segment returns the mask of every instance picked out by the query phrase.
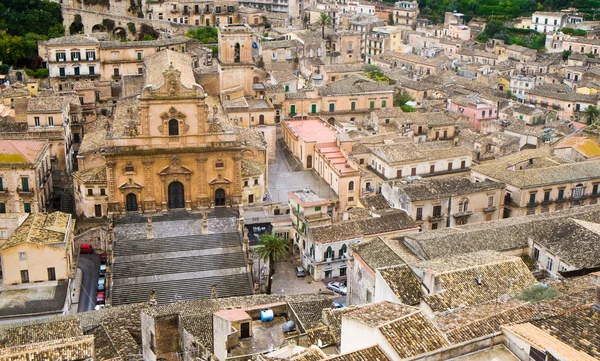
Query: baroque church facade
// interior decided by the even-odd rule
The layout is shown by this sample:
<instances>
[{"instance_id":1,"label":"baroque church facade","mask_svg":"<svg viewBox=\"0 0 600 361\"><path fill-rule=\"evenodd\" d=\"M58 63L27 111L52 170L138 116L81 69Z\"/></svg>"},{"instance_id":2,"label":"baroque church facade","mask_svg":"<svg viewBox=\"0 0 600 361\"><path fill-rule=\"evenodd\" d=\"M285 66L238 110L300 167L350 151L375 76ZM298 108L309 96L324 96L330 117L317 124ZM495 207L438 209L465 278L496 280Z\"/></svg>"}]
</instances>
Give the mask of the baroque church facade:
<instances>
[{"instance_id":1,"label":"baroque church facade","mask_svg":"<svg viewBox=\"0 0 600 361\"><path fill-rule=\"evenodd\" d=\"M73 175L78 215L93 217L130 212L149 213L162 213L177 209L198 210L221 206L235 207L246 204L254 204L262 200L267 180L267 146L261 133L254 130L235 126L227 119L216 96L208 96L201 85L196 84L190 55L164 50L146 59L144 65L144 84L138 96L119 99L111 116L97 121L96 128L87 133L84 144L88 137L104 137L102 141L90 139L90 147L82 146L79 156L80 171Z\"/></svg>"}]
</instances>

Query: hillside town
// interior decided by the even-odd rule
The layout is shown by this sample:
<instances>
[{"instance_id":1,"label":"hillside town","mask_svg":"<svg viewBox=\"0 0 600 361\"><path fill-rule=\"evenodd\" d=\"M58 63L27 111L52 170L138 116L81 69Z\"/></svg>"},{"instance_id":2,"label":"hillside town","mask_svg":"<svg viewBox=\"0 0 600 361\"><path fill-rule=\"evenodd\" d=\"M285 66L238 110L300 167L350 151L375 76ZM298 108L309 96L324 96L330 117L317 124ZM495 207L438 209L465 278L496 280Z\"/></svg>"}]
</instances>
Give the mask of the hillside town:
<instances>
[{"instance_id":1,"label":"hillside town","mask_svg":"<svg viewBox=\"0 0 600 361\"><path fill-rule=\"evenodd\" d=\"M0 65L0 361L409 361L600 361L600 21L587 8L534 6L517 17L474 16L454 10L437 13L429 1L295 0L49 0L62 19L50 33L18 35L38 53L19 59L8 19L19 12L11 0L0 8Z\"/></svg>"}]
</instances>

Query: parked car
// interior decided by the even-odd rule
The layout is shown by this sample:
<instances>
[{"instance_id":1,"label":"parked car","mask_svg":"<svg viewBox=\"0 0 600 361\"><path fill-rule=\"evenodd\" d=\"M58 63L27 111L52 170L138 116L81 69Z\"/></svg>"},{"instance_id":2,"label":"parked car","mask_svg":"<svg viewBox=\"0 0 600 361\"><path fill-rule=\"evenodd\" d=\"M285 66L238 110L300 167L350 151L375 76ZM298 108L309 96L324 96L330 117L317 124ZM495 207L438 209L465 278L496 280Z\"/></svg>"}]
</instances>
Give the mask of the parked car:
<instances>
[{"instance_id":1,"label":"parked car","mask_svg":"<svg viewBox=\"0 0 600 361\"><path fill-rule=\"evenodd\" d=\"M106 279L103 277L102 277L98 279L97 286L97 291L104 291L105 289L106 283Z\"/></svg>"},{"instance_id":2,"label":"parked car","mask_svg":"<svg viewBox=\"0 0 600 361\"><path fill-rule=\"evenodd\" d=\"M342 295L346 295L347 293L347 288L342 283L335 281L328 283L327 288L333 291Z\"/></svg>"},{"instance_id":3,"label":"parked car","mask_svg":"<svg viewBox=\"0 0 600 361\"><path fill-rule=\"evenodd\" d=\"M83 254L89 254L94 252L93 247L90 245L92 244L82 244L80 247L80 253Z\"/></svg>"},{"instance_id":4,"label":"parked car","mask_svg":"<svg viewBox=\"0 0 600 361\"><path fill-rule=\"evenodd\" d=\"M105 277L106 273L106 264L101 264L99 267L99 276L101 277Z\"/></svg>"},{"instance_id":5,"label":"parked car","mask_svg":"<svg viewBox=\"0 0 600 361\"><path fill-rule=\"evenodd\" d=\"M105 252L100 255L100 260L102 264L106 264L107 262L107 253Z\"/></svg>"},{"instance_id":6,"label":"parked car","mask_svg":"<svg viewBox=\"0 0 600 361\"><path fill-rule=\"evenodd\" d=\"M334 307L337 308L344 308L347 306L343 303L339 302L334 302Z\"/></svg>"},{"instance_id":7,"label":"parked car","mask_svg":"<svg viewBox=\"0 0 600 361\"><path fill-rule=\"evenodd\" d=\"M98 304L95 306L95 310L99 310L105 308L105 305L103 304Z\"/></svg>"},{"instance_id":8,"label":"parked car","mask_svg":"<svg viewBox=\"0 0 600 361\"><path fill-rule=\"evenodd\" d=\"M96 303L97 305L104 304L105 302L105 293L103 292L98 292L97 295Z\"/></svg>"},{"instance_id":9,"label":"parked car","mask_svg":"<svg viewBox=\"0 0 600 361\"><path fill-rule=\"evenodd\" d=\"M304 268L299 266L300 267L296 267L296 276L299 277L304 277L306 276Z\"/></svg>"}]
</instances>

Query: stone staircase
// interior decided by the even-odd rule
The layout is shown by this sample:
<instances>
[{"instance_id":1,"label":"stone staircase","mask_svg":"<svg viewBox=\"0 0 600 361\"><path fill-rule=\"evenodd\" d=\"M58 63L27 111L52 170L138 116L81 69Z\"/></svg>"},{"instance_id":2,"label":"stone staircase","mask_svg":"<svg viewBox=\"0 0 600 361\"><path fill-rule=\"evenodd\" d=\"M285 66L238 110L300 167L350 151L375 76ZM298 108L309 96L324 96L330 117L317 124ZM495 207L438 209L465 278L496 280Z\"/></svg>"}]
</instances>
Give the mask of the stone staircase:
<instances>
[{"instance_id":1,"label":"stone staircase","mask_svg":"<svg viewBox=\"0 0 600 361\"><path fill-rule=\"evenodd\" d=\"M64 213L72 214L74 211L74 202L73 198L71 194L67 192L63 192L60 197L60 211Z\"/></svg>"},{"instance_id":2,"label":"stone staircase","mask_svg":"<svg viewBox=\"0 0 600 361\"><path fill-rule=\"evenodd\" d=\"M282 138L281 138L277 140L277 147L280 148L291 170L295 172L303 169L303 165L297 160L287 146Z\"/></svg>"},{"instance_id":3,"label":"stone staircase","mask_svg":"<svg viewBox=\"0 0 600 361\"><path fill-rule=\"evenodd\" d=\"M252 286L249 275L245 273L232 275L208 277L203 278L180 280L172 280L164 282L154 282L115 287L112 293L112 306L134 303L147 302L152 288L156 293L156 298L159 304L163 304L186 300L195 300L203 298L210 298L212 285L216 283L217 285L216 291L219 298L225 297L242 296L252 294Z\"/></svg>"},{"instance_id":4,"label":"stone staircase","mask_svg":"<svg viewBox=\"0 0 600 361\"><path fill-rule=\"evenodd\" d=\"M181 237L163 238L155 239L151 240L145 239L130 241L115 242L114 249L114 257L158 253L177 252L218 248L223 248L241 246L240 237L238 233L214 233L216 234L194 235Z\"/></svg>"},{"instance_id":5,"label":"stone staircase","mask_svg":"<svg viewBox=\"0 0 600 361\"><path fill-rule=\"evenodd\" d=\"M245 267L245 261L241 249L239 252L187 257L167 258L132 262L116 263L113 268L113 279L140 277L192 272L198 272L216 270Z\"/></svg>"}]
</instances>

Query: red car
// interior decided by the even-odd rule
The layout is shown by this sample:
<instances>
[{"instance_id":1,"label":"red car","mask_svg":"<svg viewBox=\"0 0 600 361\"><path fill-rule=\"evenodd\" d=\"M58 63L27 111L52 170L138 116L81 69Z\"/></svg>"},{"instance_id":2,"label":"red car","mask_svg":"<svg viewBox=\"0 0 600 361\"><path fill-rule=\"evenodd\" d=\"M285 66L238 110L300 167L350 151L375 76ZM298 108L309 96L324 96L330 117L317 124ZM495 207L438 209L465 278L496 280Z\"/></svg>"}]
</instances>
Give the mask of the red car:
<instances>
[{"instance_id":1,"label":"red car","mask_svg":"<svg viewBox=\"0 0 600 361\"><path fill-rule=\"evenodd\" d=\"M103 292L99 292L98 291L97 296L96 304L104 304L105 302L105 293Z\"/></svg>"},{"instance_id":2,"label":"red car","mask_svg":"<svg viewBox=\"0 0 600 361\"><path fill-rule=\"evenodd\" d=\"M106 264L107 262L107 253L102 253L100 256L100 260L102 264Z\"/></svg>"},{"instance_id":3,"label":"red car","mask_svg":"<svg viewBox=\"0 0 600 361\"><path fill-rule=\"evenodd\" d=\"M82 244L80 248L80 253L83 254L89 254L94 252L93 247L90 245L92 244Z\"/></svg>"}]
</instances>

